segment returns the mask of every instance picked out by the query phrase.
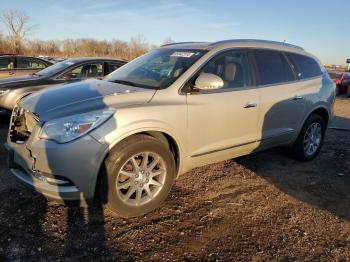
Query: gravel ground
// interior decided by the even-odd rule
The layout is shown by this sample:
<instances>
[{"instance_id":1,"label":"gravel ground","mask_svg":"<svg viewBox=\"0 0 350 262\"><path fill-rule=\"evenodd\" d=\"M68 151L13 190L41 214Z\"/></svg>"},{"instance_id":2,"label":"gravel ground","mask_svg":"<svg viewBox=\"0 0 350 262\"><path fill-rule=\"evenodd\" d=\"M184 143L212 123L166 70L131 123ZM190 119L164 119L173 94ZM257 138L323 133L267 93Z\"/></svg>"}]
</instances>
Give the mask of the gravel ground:
<instances>
[{"instance_id":1,"label":"gravel ground","mask_svg":"<svg viewBox=\"0 0 350 262\"><path fill-rule=\"evenodd\" d=\"M7 173L5 150L0 147L0 260L32 261L51 260L169 260L302 261L350 261L350 132L334 129L329 129L320 155L314 161L303 163L293 160L281 149L275 149L260 153L199 168L183 175L177 180L170 195L161 208L140 218L124 219L116 217L96 203L89 203L88 207L66 206L49 201L40 195L26 188ZM350 129L350 99L337 99L335 107L336 118L330 126ZM5 139L8 120L1 116L0 136L1 142Z\"/></svg>"}]
</instances>

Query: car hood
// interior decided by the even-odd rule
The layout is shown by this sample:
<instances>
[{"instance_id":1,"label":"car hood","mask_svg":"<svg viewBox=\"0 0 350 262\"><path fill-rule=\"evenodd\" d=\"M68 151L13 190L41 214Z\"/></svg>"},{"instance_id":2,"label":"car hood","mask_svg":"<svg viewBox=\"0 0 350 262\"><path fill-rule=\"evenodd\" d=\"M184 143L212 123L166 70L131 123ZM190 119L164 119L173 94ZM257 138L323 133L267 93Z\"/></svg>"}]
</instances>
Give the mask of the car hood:
<instances>
[{"instance_id":1,"label":"car hood","mask_svg":"<svg viewBox=\"0 0 350 262\"><path fill-rule=\"evenodd\" d=\"M38 116L41 122L45 122L57 118L102 109L123 107L131 105L147 103L153 96L156 90L135 87L99 80L88 80L80 82L64 85L37 92L23 99L20 103L20 107L21 107L32 112Z\"/></svg>"}]
</instances>

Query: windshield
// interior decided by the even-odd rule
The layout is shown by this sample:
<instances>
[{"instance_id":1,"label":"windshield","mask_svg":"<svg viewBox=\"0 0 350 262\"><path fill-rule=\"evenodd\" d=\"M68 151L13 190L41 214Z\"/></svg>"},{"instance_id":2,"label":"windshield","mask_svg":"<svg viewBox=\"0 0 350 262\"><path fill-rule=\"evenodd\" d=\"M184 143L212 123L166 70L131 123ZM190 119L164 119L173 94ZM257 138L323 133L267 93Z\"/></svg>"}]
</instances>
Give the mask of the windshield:
<instances>
[{"instance_id":1,"label":"windshield","mask_svg":"<svg viewBox=\"0 0 350 262\"><path fill-rule=\"evenodd\" d=\"M63 71L64 70L74 64L74 62L70 61L66 60L68 61L65 61L59 62L44 69L36 73L36 75L43 76L52 76Z\"/></svg>"},{"instance_id":2,"label":"windshield","mask_svg":"<svg viewBox=\"0 0 350 262\"><path fill-rule=\"evenodd\" d=\"M105 80L118 83L129 85L155 89L162 89L167 87L170 85L179 77L193 64L207 51L203 50L189 50L169 49L166 48L162 49L156 49L134 60L113 72L106 77Z\"/></svg>"}]
</instances>

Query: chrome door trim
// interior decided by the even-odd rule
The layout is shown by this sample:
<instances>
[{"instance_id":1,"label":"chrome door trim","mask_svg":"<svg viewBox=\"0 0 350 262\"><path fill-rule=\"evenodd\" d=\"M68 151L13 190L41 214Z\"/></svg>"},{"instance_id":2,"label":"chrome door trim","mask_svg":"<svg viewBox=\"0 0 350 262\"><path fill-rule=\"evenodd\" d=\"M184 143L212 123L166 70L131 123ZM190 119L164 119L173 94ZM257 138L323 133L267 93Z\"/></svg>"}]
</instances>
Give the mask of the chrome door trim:
<instances>
[{"instance_id":1,"label":"chrome door trim","mask_svg":"<svg viewBox=\"0 0 350 262\"><path fill-rule=\"evenodd\" d=\"M227 147L214 150L212 150L201 153L196 154L191 156L191 157L195 158L193 157L198 157L209 154L216 153L218 152L227 150L251 144L256 143L255 139L254 141L252 141L244 143L238 144L231 146Z\"/></svg>"}]
</instances>

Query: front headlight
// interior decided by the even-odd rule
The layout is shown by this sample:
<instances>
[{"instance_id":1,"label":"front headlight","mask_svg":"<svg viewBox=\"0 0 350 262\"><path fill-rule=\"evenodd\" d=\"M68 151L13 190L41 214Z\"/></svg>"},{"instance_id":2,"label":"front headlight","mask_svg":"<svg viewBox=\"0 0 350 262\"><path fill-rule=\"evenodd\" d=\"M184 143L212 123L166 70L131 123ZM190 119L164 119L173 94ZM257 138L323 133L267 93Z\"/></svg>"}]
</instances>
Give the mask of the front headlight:
<instances>
[{"instance_id":1,"label":"front headlight","mask_svg":"<svg viewBox=\"0 0 350 262\"><path fill-rule=\"evenodd\" d=\"M108 118L112 116L113 111L109 110L100 110L96 111L74 115L67 117L56 119L46 122L42 128L39 138L53 140L59 143L64 143L69 142L82 136L100 125L105 122Z\"/></svg>"},{"instance_id":2,"label":"front headlight","mask_svg":"<svg viewBox=\"0 0 350 262\"><path fill-rule=\"evenodd\" d=\"M10 91L9 89L0 89L0 96L4 95Z\"/></svg>"}]
</instances>

